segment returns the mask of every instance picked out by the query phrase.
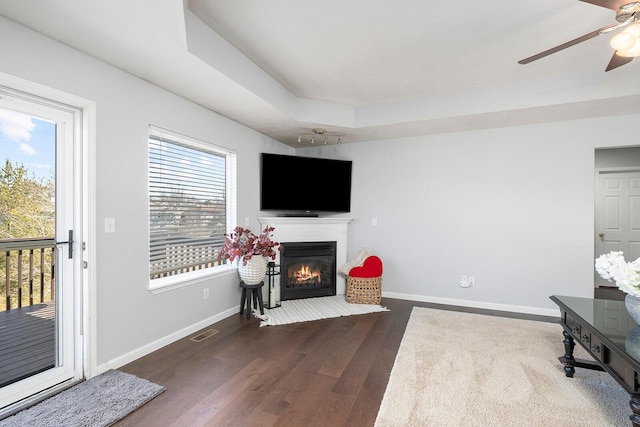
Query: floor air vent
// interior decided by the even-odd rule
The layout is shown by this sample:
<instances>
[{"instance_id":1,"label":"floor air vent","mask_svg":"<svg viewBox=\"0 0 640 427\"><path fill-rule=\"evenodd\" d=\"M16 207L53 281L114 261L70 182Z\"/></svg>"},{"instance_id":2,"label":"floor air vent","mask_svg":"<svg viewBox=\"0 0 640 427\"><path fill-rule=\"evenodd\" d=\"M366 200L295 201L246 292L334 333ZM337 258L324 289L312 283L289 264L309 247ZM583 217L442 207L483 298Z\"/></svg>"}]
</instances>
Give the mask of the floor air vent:
<instances>
[{"instance_id":1,"label":"floor air vent","mask_svg":"<svg viewBox=\"0 0 640 427\"><path fill-rule=\"evenodd\" d=\"M191 338L191 340L196 342L200 342L218 333L220 331L212 329L209 329Z\"/></svg>"}]
</instances>

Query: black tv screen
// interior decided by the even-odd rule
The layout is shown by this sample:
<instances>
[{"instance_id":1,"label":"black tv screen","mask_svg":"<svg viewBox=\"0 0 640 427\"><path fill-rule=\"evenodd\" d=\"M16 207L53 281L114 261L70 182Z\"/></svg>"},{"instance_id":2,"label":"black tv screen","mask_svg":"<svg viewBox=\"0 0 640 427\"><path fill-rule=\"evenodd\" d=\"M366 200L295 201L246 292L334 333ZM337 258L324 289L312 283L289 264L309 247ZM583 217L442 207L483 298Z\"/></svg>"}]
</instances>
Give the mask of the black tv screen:
<instances>
[{"instance_id":1,"label":"black tv screen","mask_svg":"<svg viewBox=\"0 0 640 427\"><path fill-rule=\"evenodd\" d=\"M328 159L266 153L261 153L261 211L276 211L289 215L315 215L321 213L343 213L350 212L352 161Z\"/></svg>"}]
</instances>

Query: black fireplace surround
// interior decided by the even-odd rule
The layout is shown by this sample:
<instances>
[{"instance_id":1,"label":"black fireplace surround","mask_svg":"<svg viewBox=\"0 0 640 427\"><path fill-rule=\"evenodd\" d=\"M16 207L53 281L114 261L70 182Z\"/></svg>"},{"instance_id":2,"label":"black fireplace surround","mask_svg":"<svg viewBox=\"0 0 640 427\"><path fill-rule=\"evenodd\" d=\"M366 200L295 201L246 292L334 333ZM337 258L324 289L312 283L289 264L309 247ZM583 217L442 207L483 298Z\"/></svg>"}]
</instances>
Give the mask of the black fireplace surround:
<instances>
[{"instance_id":1,"label":"black fireplace surround","mask_svg":"<svg viewBox=\"0 0 640 427\"><path fill-rule=\"evenodd\" d=\"M336 241L327 241L325 242L281 242L280 262L281 280L281 300L288 300L336 295Z\"/></svg>"}]
</instances>

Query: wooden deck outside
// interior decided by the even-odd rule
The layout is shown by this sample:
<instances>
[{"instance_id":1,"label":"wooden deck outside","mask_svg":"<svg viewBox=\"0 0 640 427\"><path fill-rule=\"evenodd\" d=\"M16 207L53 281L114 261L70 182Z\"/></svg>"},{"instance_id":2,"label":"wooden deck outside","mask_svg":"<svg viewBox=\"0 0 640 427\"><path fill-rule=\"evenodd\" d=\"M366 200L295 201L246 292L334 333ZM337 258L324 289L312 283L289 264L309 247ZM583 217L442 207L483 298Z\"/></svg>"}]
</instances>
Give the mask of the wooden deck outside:
<instances>
[{"instance_id":1,"label":"wooden deck outside","mask_svg":"<svg viewBox=\"0 0 640 427\"><path fill-rule=\"evenodd\" d=\"M18 308L7 311L0 312L0 387L13 383L34 374L55 366L55 303L52 301L31 306Z\"/></svg>"}]
</instances>

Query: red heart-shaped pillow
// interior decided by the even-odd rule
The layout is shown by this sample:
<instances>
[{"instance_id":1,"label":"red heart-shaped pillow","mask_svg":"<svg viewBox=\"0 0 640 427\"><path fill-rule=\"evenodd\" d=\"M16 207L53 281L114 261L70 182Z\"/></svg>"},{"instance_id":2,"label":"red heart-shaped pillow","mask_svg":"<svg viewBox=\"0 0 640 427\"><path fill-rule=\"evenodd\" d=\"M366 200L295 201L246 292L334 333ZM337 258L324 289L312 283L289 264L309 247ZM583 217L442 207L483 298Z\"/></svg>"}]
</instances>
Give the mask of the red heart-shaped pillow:
<instances>
[{"instance_id":1,"label":"red heart-shaped pillow","mask_svg":"<svg viewBox=\"0 0 640 427\"><path fill-rule=\"evenodd\" d=\"M357 266L352 268L349 273L349 276L353 277L366 278L380 277L382 274L383 269L382 262L379 257L375 256L368 256L365 260L362 266Z\"/></svg>"}]
</instances>

